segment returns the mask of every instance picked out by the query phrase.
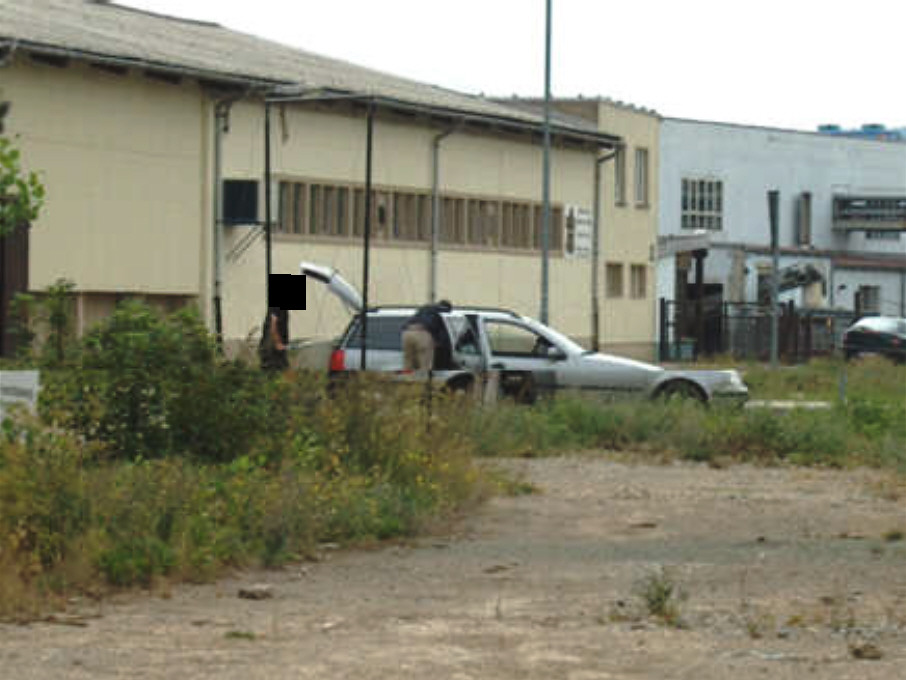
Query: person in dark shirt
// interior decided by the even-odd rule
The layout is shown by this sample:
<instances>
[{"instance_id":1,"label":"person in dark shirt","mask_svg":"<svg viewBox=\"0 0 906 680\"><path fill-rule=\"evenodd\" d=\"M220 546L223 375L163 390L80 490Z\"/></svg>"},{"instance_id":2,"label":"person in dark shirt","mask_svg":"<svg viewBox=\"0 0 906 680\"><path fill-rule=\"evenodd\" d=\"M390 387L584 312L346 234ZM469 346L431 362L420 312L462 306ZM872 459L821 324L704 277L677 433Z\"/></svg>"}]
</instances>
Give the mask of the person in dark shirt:
<instances>
[{"instance_id":1,"label":"person in dark shirt","mask_svg":"<svg viewBox=\"0 0 906 680\"><path fill-rule=\"evenodd\" d=\"M450 361L449 335L441 315L453 309L451 303L445 299L435 304L421 306L416 312L403 326L402 335L404 370L422 373L429 373L434 369L436 356L440 358L439 365Z\"/></svg>"},{"instance_id":2,"label":"person in dark shirt","mask_svg":"<svg viewBox=\"0 0 906 680\"><path fill-rule=\"evenodd\" d=\"M262 338L260 348L261 365L264 370L273 371L280 371L285 370L289 367L288 356L289 330L288 311L277 307L270 307L262 329Z\"/></svg>"}]
</instances>

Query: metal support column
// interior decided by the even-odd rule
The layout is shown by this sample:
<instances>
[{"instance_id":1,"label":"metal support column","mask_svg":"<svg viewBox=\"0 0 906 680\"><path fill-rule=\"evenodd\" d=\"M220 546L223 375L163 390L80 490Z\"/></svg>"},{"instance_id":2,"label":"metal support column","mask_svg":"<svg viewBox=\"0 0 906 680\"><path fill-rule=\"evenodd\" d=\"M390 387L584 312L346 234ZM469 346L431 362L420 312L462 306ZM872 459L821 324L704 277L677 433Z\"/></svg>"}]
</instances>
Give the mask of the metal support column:
<instances>
[{"instance_id":1,"label":"metal support column","mask_svg":"<svg viewBox=\"0 0 906 680\"><path fill-rule=\"evenodd\" d=\"M362 291L363 307L361 316L362 338L360 360L360 367L362 371L366 371L368 339L368 321L370 266L370 250L372 187L373 130L374 126L374 102L369 100L367 114L366 141L365 213L363 232L363 278Z\"/></svg>"}]
</instances>

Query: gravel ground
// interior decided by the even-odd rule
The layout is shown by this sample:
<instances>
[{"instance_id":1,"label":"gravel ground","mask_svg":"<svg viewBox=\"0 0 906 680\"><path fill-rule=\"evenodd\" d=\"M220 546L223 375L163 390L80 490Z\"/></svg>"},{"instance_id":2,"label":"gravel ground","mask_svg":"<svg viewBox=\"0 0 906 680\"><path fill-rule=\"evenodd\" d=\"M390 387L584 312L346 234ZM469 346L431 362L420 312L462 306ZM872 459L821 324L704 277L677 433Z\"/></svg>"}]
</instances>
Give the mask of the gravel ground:
<instances>
[{"instance_id":1,"label":"gravel ground","mask_svg":"<svg viewBox=\"0 0 906 680\"><path fill-rule=\"evenodd\" d=\"M906 543L893 532L906 530L906 498L886 498L879 490L880 473L734 467L720 470L689 464L658 466L626 464L590 455L499 463L539 487L539 494L493 500L442 534L372 550L342 551L324 545L323 560L268 572L248 572L210 585L177 587L165 593L123 595L105 603L81 602L52 622L0 627L0 678L207 678L252 680L257 678L608 679L692 679L809 678L883 680L906 678ZM675 587L677 616L669 623L648 615L644 593L653 594L650 578ZM272 597L255 601L237 597L239 590L257 583L268 583Z\"/></svg>"}]
</instances>

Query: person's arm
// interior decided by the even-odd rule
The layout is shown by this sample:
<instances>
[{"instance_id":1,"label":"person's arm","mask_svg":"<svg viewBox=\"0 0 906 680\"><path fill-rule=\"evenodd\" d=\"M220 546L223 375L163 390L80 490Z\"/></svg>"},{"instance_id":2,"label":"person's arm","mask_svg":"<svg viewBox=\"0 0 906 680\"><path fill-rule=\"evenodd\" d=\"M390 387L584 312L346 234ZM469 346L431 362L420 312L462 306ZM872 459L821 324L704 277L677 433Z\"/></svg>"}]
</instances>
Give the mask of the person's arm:
<instances>
[{"instance_id":1,"label":"person's arm","mask_svg":"<svg viewBox=\"0 0 906 680\"><path fill-rule=\"evenodd\" d=\"M276 350L280 351L284 351L287 349L280 334L278 326L278 320L276 315L272 314L270 316L270 323L269 327L272 341Z\"/></svg>"}]
</instances>

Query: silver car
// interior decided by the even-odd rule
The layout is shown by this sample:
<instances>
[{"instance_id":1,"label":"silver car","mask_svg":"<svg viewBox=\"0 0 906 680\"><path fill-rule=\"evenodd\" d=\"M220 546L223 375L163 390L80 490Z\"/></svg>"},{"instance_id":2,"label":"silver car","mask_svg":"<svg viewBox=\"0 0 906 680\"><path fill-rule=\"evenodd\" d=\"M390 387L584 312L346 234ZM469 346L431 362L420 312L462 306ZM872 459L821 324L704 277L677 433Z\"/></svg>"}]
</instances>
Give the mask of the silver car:
<instances>
[{"instance_id":1,"label":"silver car","mask_svg":"<svg viewBox=\"0 0 906 680\"><path fill-rule=\"evenodd\" d=\"M443 316L450 339L450 354L438 358L433 378L455 389L466 389L492 374L496 376L502 393L524 402L532 402L540 396L565 390L586 391L609 396L654 398L678 396L709 403L720 401L745 402L749 391L736 370L668 370L652 364L587 350L559 332L535 320L505 309L473 307L455 307ZM368 314L365 370L404 375L401 341L402 325L415 313L415 306L373 307ZM332 269L303 262L300 268L303 273L326 284L356 315L338 341L330 360L329 371L335 376L362 369L362 330L361 299L355 289Z\"/></svg>"}]
</instances>

